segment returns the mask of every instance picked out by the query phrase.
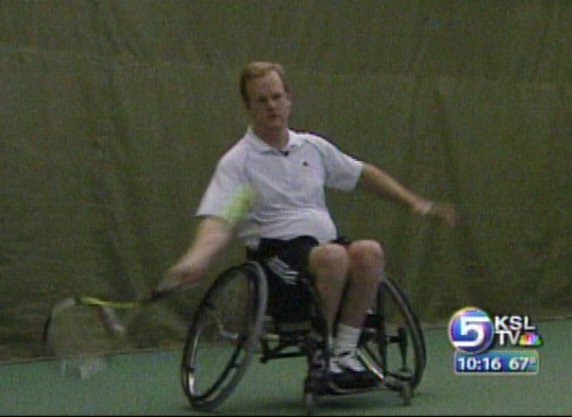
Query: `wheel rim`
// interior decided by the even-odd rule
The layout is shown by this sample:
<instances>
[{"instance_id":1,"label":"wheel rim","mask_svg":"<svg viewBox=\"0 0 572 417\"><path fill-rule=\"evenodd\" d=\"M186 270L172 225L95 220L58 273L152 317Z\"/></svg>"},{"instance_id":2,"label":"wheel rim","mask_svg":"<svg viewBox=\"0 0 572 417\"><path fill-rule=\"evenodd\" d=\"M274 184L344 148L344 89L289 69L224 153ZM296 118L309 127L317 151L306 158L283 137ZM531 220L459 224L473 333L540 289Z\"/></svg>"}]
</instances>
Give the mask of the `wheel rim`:
<instances>
[{"instance_id":1,"label":"wheel rim","mask_svg":"<svg viewBox=\"0 0 572 417\"><path fill-rule=\"evenodd\" d=\"M267 288L264 274L257 264L248 263L229 269L220 275L210 288L199 306L185 343L181 368L182 386L193 408L200 410L212 410L220 405L234 390L249 365L260 337L267 300ZM229 295L232 291L235 306L229 303Z\"/></svg>"}]
</instances>

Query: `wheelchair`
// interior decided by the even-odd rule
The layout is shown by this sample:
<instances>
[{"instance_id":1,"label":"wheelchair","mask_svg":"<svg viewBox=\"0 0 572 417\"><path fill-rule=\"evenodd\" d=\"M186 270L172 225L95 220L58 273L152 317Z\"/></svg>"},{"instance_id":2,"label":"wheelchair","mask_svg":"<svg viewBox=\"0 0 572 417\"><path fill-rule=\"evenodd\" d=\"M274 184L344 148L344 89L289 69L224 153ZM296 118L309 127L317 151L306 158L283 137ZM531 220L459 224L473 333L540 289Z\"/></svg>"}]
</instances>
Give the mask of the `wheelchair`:
<instances>
[{"instance_id":1,"label":"wheelchair","mask_svg":"<svg viewBox=\"0 0 572 417\"><path fill-rule=\"evenodd\" d=\"M310 297L309 317L301 322L282 322L267 313L268 287L265 272L257 261L247 261L229 268L219 275L206 292L195 313L185 339L181 365L182 387L193 409L200 411L211 411L220 406L233 392L253 359L258 355L262 364L272 360L304 356L308 358L309 370L303 385L303 403L308 414L312 414L320 397L333 394L324 390L320 380L324 376L313 372L310 362L312 354L317 347L328 353L325 321L319 312L319 299L312 285L306 282ZM378 386L367 391L385 388L398 393L402 398L404 405L409 405L414 392L422 378L426 362L426 346L421 326L406 297L394 280L381 273L375 306L368 314L358 345L358 358L379 380Z\"/></svg>"}]
</instances>

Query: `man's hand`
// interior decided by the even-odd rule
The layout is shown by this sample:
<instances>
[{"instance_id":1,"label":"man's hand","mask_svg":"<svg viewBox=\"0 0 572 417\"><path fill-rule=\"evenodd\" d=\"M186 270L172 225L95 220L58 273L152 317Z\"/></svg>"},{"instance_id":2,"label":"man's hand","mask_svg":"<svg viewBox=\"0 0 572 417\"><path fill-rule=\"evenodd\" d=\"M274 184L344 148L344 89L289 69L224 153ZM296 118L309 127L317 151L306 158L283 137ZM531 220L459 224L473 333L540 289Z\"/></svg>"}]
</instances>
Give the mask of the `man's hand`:
<instances>
[{"instance_id":1,"label":"man's hand","mask_svg":"<svg viewBox=\"0 0 572 417\"><path fill-rule=\"evenodd\" d=\"M233 236L233 232L227 221L214 217L207 217L199 224L196 237L192 245L176 264L165 273L162 279L153 291L153 296L160 297L170 292L196 285L206 275L207 269L228 244Z\"/></svg>"},{"instance_id":2,"label":"man's hand","mask_svg":"<svg viewBox=\"0 0 572 417\"><path fill-rule=\"evenodd\" d=\"M204 275L204 270L196 267L185 259L183 259L172 267L164 274L163 278L159 283L154 290L154 294L158 296L162 294L173 292L183 288L187 288L196 285L201 280Z\"/></svg>"},{"instance_id":3,"label":"man's hand","mask_svg":"<svg viewBox=\"0 0 572 417\"><path fill-rule=\"evenodd\" d=\"M458 220L458 216L455 208L453 205L447 204L432 203L432 204L426 215L432 217L436 218L451 227L453 227L457 224Z\"/></svg>"}]
</instances>

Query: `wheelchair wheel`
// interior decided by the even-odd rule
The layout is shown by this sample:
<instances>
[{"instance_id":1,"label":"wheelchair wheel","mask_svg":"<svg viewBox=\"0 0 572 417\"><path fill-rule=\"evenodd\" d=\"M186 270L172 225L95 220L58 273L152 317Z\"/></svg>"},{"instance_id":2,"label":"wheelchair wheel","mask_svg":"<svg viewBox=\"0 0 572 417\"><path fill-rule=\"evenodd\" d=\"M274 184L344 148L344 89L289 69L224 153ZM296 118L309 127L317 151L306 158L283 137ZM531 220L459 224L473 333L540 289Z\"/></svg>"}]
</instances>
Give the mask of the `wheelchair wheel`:
<instances>
[{"instance_id":1,"label":"wheelchair wheel","mask_svg":"<svg viewBox=\"0 0 572 417\"><path fill-rule=\"evenodd\" d=\"M377 302L373 312L367 319L360 352L365 363L384 381L384 385L391 389L402 393L406 403L410 402L405 398L410 396L421 381L426 362L426 348L422 328L405 295L393 280L384 275L378 288ZM405 384L408 389L404 392Z\"/></svg>"},{"instance_id":2,"label":"wheelchair wheel","mask_svg":"<svg viewBox=\"0 0 572 417\"><path fill-rule=\"evenodd\" d=\"M235 389L247 368L258 345L264 322L268 292L266 278L262 269L257 263L249 262L229 268L216 279L205 295L196 312L185 341L181 367L182 387L193 408L202 411L210 411L221 405Z\"/></svg>"}]
</instances>

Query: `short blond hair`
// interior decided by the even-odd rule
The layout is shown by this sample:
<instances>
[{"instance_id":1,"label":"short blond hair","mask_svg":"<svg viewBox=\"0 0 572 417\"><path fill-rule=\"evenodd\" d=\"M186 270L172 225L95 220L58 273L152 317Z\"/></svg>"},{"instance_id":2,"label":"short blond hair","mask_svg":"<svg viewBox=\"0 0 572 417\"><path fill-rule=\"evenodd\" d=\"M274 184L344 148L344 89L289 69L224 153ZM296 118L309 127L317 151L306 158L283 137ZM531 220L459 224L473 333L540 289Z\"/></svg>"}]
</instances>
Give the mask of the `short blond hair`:
<instances>
[{"instance_id":1,"label":"short blond hair","mask_svg":"<svg viewBox=\"0 0 572 417\"><path fill-rule=\"evenodd\" d=\"M247 90L247 83L253 79L264 76L273 71L275 71L280 76L285 90L288 94L289 90L285 75L284 67L280 63L257 61L247 64L242 70L240 78L240 92L243 102L248 105L250 99Z\"/></svg>"}]
</instances>

